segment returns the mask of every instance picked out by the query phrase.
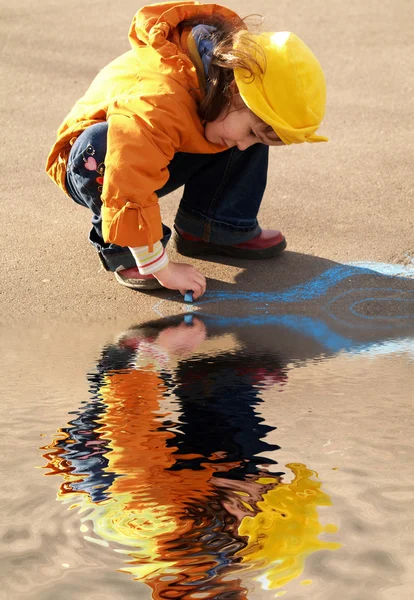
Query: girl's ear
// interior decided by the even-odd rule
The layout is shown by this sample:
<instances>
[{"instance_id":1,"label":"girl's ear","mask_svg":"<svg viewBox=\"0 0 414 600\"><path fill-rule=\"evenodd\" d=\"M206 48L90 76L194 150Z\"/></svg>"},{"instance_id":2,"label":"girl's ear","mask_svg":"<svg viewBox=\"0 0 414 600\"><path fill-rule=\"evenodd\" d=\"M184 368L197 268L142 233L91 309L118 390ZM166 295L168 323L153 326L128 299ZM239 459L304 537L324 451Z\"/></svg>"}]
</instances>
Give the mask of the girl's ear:
<instances>
[{"instance_id":1,"label":"girl's ear","mask_svg":"<svg viewBox=\"0 0 414 600\"><path fill-rule=\"evenodd\" d=\"M246 105L243 100L239 92L237 85L235 81L234 81L230 84L230 88L232 92L232 106L236 109L238 110L246 107Z\"/></svg>"},{"instance_id":2,"label":"girl's ear","mask_svg":"<svg viewBox=\"0 0 414 600\"><path fill-rule=\"evenodd\" d=\"M230 85L230 90L232 91L233 95L237 95L239 93L236 81L234 80L233 80Z\"/></svg>"}]
</instances>

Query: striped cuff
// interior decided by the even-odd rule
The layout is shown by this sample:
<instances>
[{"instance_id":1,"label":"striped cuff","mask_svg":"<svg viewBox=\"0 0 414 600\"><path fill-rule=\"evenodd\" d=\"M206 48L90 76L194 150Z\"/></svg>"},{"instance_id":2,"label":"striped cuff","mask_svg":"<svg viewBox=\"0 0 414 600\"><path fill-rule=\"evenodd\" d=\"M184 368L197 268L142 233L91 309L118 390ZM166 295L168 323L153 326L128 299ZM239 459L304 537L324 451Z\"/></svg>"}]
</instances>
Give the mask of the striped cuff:
<instances>
[{"instance_id":1,"label":"striped cuff","mask_svg":"<svg viewBox=\"0 0 414 600\"><path fill-rule=\"evenodd\" d=\"M136 262L140 274L146 275L155 273L166 266L169 261L168 256L164 247L160 240L154 244L152 253L148 251L148 246L129 248Z\"/></svg>"}]
</instances>

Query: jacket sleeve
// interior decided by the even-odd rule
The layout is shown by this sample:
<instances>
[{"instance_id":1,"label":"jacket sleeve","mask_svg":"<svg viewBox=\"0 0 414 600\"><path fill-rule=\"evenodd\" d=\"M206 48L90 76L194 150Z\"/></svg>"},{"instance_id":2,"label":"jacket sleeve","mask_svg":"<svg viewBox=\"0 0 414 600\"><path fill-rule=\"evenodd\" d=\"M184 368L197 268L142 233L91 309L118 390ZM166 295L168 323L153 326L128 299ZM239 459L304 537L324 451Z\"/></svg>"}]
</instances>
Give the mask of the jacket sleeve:
<instances>
[{"instance_id":1,"label":"jacket sleeve","mask_svg":"<svg viewBox=\"0 0 414 600\"><path fill-rule=\"evenodd\" d=\"M188 114L184 117L178 104L173 98L163 95L158 98L153 96L136 98L130 109L126 100L121 108L118 102L109 107L107 116L108 124L107 152L105 160L105 172L102 196L102 226L104 241L119 245L132 247L148 245L151 252L154 244L163 237L161 216L156 191L162 188L169 178L168 165L183 141L180 124L188 120Z\"/></svg>"}]
</instances>

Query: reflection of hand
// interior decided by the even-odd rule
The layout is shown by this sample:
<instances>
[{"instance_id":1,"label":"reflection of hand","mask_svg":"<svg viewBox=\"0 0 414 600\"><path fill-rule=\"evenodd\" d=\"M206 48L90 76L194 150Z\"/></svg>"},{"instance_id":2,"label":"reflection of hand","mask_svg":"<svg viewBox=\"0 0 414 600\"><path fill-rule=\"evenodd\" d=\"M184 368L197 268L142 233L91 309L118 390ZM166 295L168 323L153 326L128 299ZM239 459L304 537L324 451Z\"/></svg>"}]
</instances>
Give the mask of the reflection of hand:
<instances>
[{"instance_id":1,"label":"reflection of hand","mask_svg":"<svg viewBox=\"0 0 414 600\"><path fill-rule=\"evenodd\" d=\"M206 328L203 322L195 317L193 317L191 326L183 322L178 326L165 328L157 337L156 344L158 345L168 352L181 355L195 350L206 338L207 333Z\"/></svg>"}]
</instances>

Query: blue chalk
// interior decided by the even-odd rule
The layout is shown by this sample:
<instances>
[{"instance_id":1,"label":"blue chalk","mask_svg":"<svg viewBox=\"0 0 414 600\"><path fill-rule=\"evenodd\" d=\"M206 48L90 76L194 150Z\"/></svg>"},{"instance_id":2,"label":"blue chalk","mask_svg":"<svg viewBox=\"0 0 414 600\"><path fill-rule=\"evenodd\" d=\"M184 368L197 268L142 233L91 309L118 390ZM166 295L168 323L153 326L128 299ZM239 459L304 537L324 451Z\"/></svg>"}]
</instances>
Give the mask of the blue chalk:
<instances>
[{"instance_id":1,"label":"blue chalk","mask_svg":"<svg viewBox=\"0 0 414 600\"><path fill-rule=\"evenodd\" d=\"M186 314L184 317L184 323L188 325L191 325L193 321L193 315L191 314Z\"/></svg>"},{"instance_id":2,"label":"blue chalk","mask_svg":"<svg viewBox=\"0 0 414 600\"><path fill-rule=\"evenodd\" d=\"M184 296L184 302L191 303L193 302L193 291L190 290L186 292Z\"/></svg>"}]
</instances>

